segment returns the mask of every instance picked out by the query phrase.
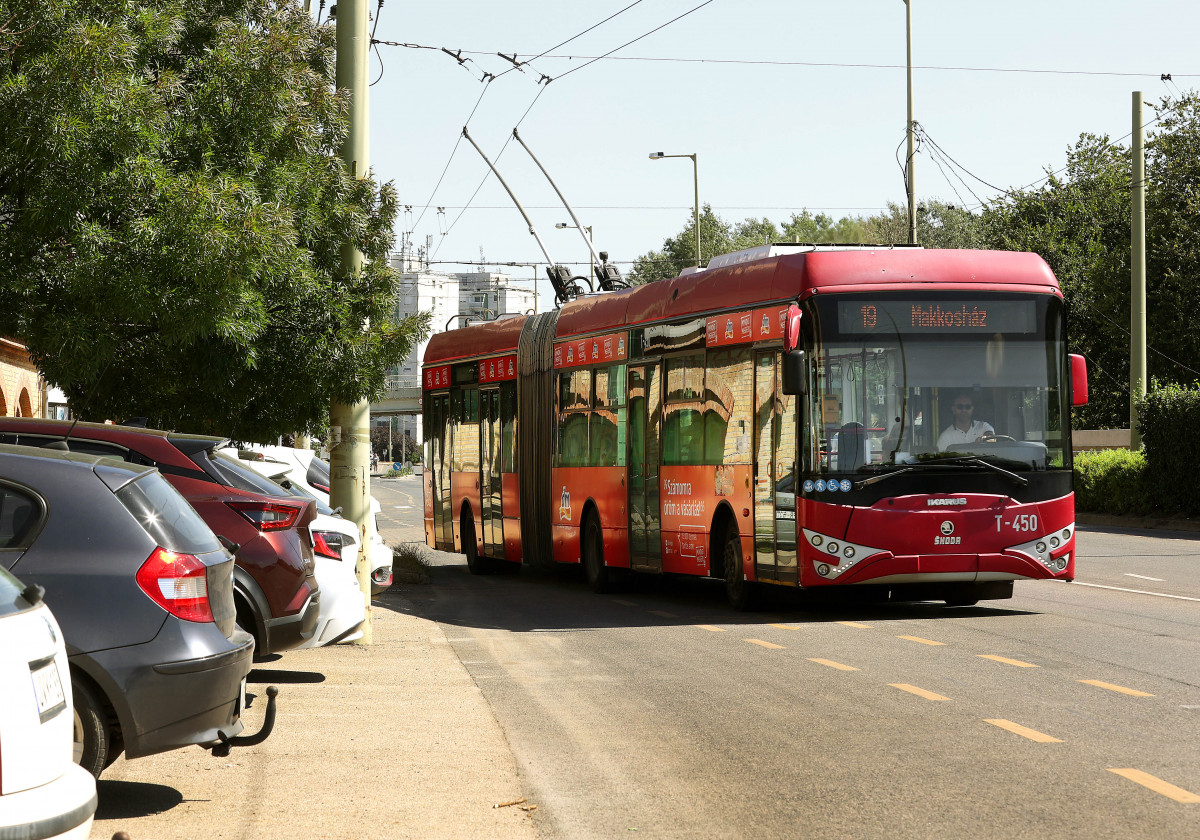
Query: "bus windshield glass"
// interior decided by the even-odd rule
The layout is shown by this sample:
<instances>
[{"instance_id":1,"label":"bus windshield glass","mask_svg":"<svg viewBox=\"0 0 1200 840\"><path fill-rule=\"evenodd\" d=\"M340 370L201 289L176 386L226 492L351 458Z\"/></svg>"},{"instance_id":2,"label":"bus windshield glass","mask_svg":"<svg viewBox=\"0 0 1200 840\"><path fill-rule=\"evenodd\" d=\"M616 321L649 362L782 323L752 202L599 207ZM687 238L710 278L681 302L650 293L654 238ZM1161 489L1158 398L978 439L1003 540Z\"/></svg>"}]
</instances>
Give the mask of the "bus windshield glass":
<instances>
[{"instance_id":1,"label":"bus windshield glass","mask_svg":"<svg viewBox=\"0 0 1200 840\"><path fill-rule=\"evenodd\" d=\"M808 474L863 474L943 464L984 462L1016 473L1071 469L1070 442L1063 420L1068 416L1067 363L1061 299L1048 295L929 293L818 296L807 302L805 336L810 364L809 408L801 454Z\"/></svg>"}]
</instances>

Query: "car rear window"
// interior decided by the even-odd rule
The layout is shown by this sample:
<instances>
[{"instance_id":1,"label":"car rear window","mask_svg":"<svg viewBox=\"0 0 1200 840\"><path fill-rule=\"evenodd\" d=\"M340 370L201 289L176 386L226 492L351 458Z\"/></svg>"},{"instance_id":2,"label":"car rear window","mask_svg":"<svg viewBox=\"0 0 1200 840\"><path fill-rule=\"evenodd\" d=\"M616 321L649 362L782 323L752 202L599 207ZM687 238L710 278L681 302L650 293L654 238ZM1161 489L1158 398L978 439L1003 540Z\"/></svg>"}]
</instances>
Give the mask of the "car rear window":
<instances>
[{"instance_id":1,"label":"car rear window","mask_svg":"<svg viewBox=\"0 0 1200 840\"><path fill-rule=\"evenodd\" d=\"M329 487L331 483L330 476L330 469L328 463L319 458L314 456L311 461L307 473L308 484Z\"/></svg>"},{"instance_id":2,"label":"car rear window","mask_svg":"<svg viewBox=\"0 0 1200 840\"><path fill-rule=\"evenodd\" d=\"M117 490L116 496L161 547L174 552L197 554L220 550L221 546L214 533L177 490L156 472L151 472Z\"/></svg>"},{"instance_id":3,"label":"car rear window","mask_svg":"<svg viewBox=\"0 0 1200 840\"><path fill-rule=\"evenodd\" d=\"M247 491L266 495L281 496L287 495L283 488L249 467L242 465L239 459L225 455L224 453L209 451L209 461L222 483L228 486Z\"/></svg>"},{"instance_id":4,"label":"car rear window","mask_svg":"<svg viewBox=\"0 0 1200 840\"><path fill-rule=\"evenodd\" d=\"M11 615L29 609L30 605L21 595L24 589L23 584L4 568L0 566L0 616Z\"/></svg>"},{"instance_id":5,"label":"car rear window","mask_svg":"<svg viewBox=\"0 0 1200 840\"><path fill-rule=\"evenodd\" d=\"M10 486L0 485L0 549L11 549L24 548L30 541L41 514L41 505L37 499L27 492Z\"/></svg>"}]
</instances>

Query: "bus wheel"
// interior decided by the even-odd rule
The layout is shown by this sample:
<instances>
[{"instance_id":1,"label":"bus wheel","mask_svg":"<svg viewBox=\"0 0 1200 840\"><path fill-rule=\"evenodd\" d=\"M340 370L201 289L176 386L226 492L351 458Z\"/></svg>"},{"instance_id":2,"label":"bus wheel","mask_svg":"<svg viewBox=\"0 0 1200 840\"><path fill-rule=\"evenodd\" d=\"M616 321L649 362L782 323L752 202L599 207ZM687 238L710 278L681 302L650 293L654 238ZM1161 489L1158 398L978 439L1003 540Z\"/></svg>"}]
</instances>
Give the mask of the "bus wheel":
<instances>
[{"instance_id":1,"label":"bus wheel","mask_svg":"<svg viewBox=\"0 0 1200 840\"><path fill-rule=\"evenodd\" d=\"M475 535L474 519L468 514L464 513L460 527L463 551L465 555L469 572L473 575L485 575L491 573L492 567L488 559L479 555Z\"/></svg>"},{"instance_id":2,"label":"bus wheel","mask_svg":"<svg viewBox=\"0 0 1200 840\"><path fill-rule=\"evenodd\" d=\"M604 593L610 590L611 580L609 570L604 564L603 541L601 526L597 515L593 512L588 517L585 523L582 536L583 542L582 550L583 560L589 588L596 593Z\"/></svg>"},{"instance_id":3,"label":"bus wheel","mask_svg":"<svg viewBox=\"0 0 1200 840\"><path fill-rule=\"evenodd\" d=\"M730 526L726 533L726 539L723 555L726 594L730 604L735 610L742 611L752 610L756 604L757 586L754 582L746 580L743 569L740 538L736 526Z\"/></svg>"}]
</instances>

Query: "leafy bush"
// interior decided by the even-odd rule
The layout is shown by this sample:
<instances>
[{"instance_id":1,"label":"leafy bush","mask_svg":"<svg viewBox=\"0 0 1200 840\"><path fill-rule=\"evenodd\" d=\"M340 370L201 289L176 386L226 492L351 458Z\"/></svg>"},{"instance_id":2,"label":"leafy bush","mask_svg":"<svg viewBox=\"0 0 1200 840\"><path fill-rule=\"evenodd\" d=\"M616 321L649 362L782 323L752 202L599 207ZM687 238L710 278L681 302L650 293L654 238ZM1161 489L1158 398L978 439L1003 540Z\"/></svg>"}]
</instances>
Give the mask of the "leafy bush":
<instances>
[{"instance_id":1,"label":"leafy bush","mask_svg":"<svg viewBox=\"0 0 1200 840\"><path fill-rule=\"evenodd\" d=\"M1077 452L1074 458L1075 497L1077 510L1098 513L1119 514L1147 514L1154 508L1154 500L1147 491L1149 485L1146 455L1140 451L1135 452L1125 449Z\"/></svg>"},{"instance_id":2,"label":"leafy bush","mask_svg":"<svg viewBox=\"0 0 1200 840\"><path fill-rule=\"evenodd\" d=\"M1200 488L1195 479L1194 466L1200 458L1200 384L1188 388L1171 384L1162 385L1153 381L1147 396L1140 401L1138 410L1139 428L1144 444L1147 483L1146 488L1155 505L1166 512L1200 513Z\"/></svg>"}]
</instances>

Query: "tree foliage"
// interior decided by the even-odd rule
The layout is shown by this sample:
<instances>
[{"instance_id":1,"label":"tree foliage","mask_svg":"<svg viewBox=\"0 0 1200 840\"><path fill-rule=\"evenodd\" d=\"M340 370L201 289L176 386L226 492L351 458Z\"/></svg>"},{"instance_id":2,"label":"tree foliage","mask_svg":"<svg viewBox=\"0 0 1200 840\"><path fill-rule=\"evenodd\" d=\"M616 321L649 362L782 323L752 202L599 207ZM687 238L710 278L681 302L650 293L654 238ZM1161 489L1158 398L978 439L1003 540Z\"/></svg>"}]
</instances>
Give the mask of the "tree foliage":
<instances>
[{"instance_id":1,"label":"tree foliage","mask_svg":"<svg viewBox=\"0 0 1200 840\"><path fill-rule=\"evenodd\" d=\"M0 333L23 338L46 379L65 390L77 415L90 419L147 416L153 425L253 439L309 429L327 412L331 400L354 401L381 391L385 369L406 354L424 323L418 317L391 324L395 279L387 263L396 205L393 187L351 177L338 156L348 125L347 99L333 88L333 28L317 28L299 6L287 0L218 0L206 3L124 0L0 0L0 267ZM341 254L347 242L364 254L362 271L341 277Z\"/></svg>"}]
</instances>

